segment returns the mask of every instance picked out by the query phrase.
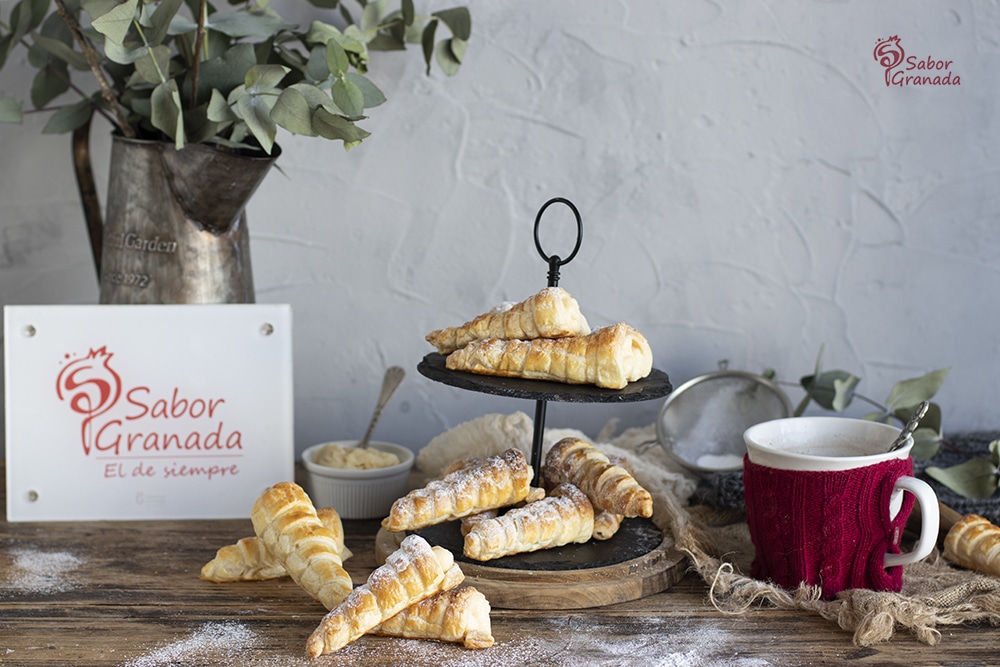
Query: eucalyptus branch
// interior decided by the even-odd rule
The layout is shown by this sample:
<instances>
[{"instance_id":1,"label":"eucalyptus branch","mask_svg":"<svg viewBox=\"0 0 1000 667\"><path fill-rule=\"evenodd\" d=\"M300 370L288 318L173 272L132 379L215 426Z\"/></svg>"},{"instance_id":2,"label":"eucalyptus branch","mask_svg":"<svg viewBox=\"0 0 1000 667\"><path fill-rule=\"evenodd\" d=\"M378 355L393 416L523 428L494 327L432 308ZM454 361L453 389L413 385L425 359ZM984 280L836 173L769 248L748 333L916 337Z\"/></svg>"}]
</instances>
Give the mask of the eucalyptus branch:
<instances>
[{"instance_id":1,"label":"eucalyptus branch","mask_svg":"<svg viewBox=\"0 0 1000 667\"><path fill-rule=\"evenodd\" d=\"M83 34L79 23L76 18L67 8L63 0L55 0L58 12L70 30L74 38L80 46L84 56L88 63L95 77L100 88L102 97L108 105L115 118L115 123L123 134L129 138L135 138L135 131L128 123L123 111L118 103L117 99L100 66L100 57Z\"/></svg>"},{"instance_id":2,"label":"eucalyptus branch","mask_svg":"<svg viewBox=\"0 0 1000 667\"><path fill-rule=\"evenodd\" d=\"M73 81L71 77L67 76L57 68L53 67L49 61L44 65L44 69L64 83L83 99L89 99L90 95L77 86ZM115 121L106 111L98 106L93 106L94 110L105 118L110 123L114 125ZM31 50L34 46L23 37L16 42L27 50ZM30 110L22 113L34 113L51 111L54 107L46 107L38 109ZM0 28L4 28L7 26L0 20Z\"/></svg>"},{"instance_id":3,"label":"eucalyptus branch","mask_svg":"<svg viewBox=\"0 0 1000 667\"><path fill-rule=\"evenodd\" d=\"M207 0L199 0L197 27L195 39L194 53L192 65L192 76L191 105L192 109L196 108L198 103L197 96L199 82L200 66L203 43L206 37Z\"/></svg>"}]
</instances>

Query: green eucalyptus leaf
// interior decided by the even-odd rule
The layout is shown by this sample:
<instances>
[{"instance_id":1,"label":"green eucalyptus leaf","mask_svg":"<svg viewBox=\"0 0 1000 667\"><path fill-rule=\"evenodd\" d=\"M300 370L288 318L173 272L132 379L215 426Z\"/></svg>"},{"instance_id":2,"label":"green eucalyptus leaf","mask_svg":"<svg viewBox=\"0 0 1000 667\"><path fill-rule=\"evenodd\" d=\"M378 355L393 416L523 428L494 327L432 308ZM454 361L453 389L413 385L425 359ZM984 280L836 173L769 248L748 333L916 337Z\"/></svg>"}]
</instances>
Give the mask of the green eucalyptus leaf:
<instances>
[{"instance_id":1,"label":"green eucalyptus leaf","mask_svg":"<svg viewBox=\"0 0 1000 667\"><path fill-rule=\"evenodd\" d=\"M371 0L364 6L361 17L359 26L362 32L367 32L376 30L379 27L382 17L386 14L387 0Z\"/></svg>"},{"instance_id":2,"label":"green eucalyptus leaf","mask_svg":"<svg viewBox=\"0 0 1000 667\"><path fill-rule=\"evenodd\" d=\"M186 15L180 14L176 14L171 20L167 29L167 34L171 36L177 36L196 32L198 28L198 23Z\"/></svg>"},{"instance_id":3,"label":"green eucalyptus leaf","mask_svg":"<svg viewBox=\"0 0 1000 667\"><path fill-rule=\"evenodd\" d=\"M244 84L250 94L258 94L268 91L273 91L276 87L285 77L290 71L288 67L277 65L256 65L247 70L245 77ZM278 93L274 92L275 99Z\"/></svg>"},{"instance_id":4,"label":"green eucalyptus leaf","mask_svg":"<svg viewBox=\"0 0 1000 667\"><path fill-rule=\"evenodd\" d=\"M349 10L343 2L339 6L339 11L345 22L349 25L353 25L356 23L351 14Z\"/></svg>"},{"instance_id":5,"label":"green eucalyptus leaf","mask_svg":"<svg viewBox=\"0 0 1000 667\"><path fill-rule=\"evenodd\" d=\"M126 35L135 18L139 0L127 0L92 21L92 25L95 29L106 37L106 42L111 42L120 45L124 42Z\"/></svg>"},{"instance_id":6,"label":"green eucalyptus leaf","mask_svg":"<svg viewBox=\"0 0 1000 667\"><path fill-rule=\"evenodd\" d=\"M39 70L34 78L31 90L31 103L37 109L43 108L53 100L69 90L68 75L64 62L61 66L54 64Z\"/></svg>"},{"instance_id":7,"label":"green eucalyptus leaf","mask_svg":"<svg viewBox=\"0 0 1000 667\"><path fill-rule=\"evenodd\" d=\"M455 60L459 63L463 62L467 49L468 41L455 37L448 41L448 43L451 53Z\"/></svg>"},{"instance_id":8,"label":"green eucalyptus leaf","mask_svg":"<svg viewBox=\"0 0 1000 667\"><path fill-rule=\"evenodd\" d=\"M148 49L145 45L135 41L130 40L124 44L119 44L109 41L105 41L105 53L112 62L124 65L131 65L137 60L146 56Z\"/></svg>"},{"instance_id":9,"label":"green eucalyptus leaf","mask_svg":"<svg viewBox=\"0 0 1000 667\"><path fill-rule=\"evenodd\" d=\"M994 465L1000 466L1000 440L993 440L989 445L990 458Z\"/></svg>"},{"instance_id":10,"label":"green eucalyptus leaf","mask_svg":"<svg viewBox=\"0 0 1000 667\"><path fill-rule=\"evenodd\" d=\"M9 33L4 35L0 35L0 69L2 69L11 50L12 46L16 44L13 40L13 35Z\"/></svg>"},{"instance_id":11,"label":"green eucalyptus leaf","mask_svg":"<svg viewBox=\"0 0 1000 667\"><path fill-rule=\"evenodd\" d=\"M266 38L282 30L292 30L297 26L286 22L277 13L270 9L253 11L241 10L227 12L216 12L209 15L207 26L228 36L238 38L253 37Z\"/></svg>"},{"instance_id":12,"label":"green eucalyptus leaf","mask_svg":"<svg viewBox=\"0 0 1000 667\"><path fill-rule=\"evenodd\" d=\"M223 94L217 89L213 89L206 112L208 120L218 123L235 122L238 118L231 109L229 104Z\"/></svg>"},{"instance_id":13,"label":"green eucalyptus leaf","mask_svg":"<svg viewBox=\"0 0 1000 667\"><path fill-rule=\"evenodd\" d=\"M230 96L230 104L235 103L236 113L244 122L250 132L268 154L271 152L277 132L277 126L270 116L273 107L277 101L279 94L277 88L259 88L260 78L248 72L248 80L253 80L250 85L240 88L234 89Z\"/></svg>"},{"instance_id":14,"label":"green eucalyptus leaf","mask_svg":"<svg viewBox=\"0 0 1000 667\"><path fill-rule=\"evenodd\" d=\"M97 19L117 8L122 4L121 0L83 0L81 6L86 13L90 16L92 20Z\"/></svg>"},{"instance_id":15,"label":"green eucalyptus leaf","mask_svg":"<svg viewBox=\"0 0 1000 667\"><path fill-rule=\"evenodd\" d=\"M380 32L375 35L367 42L367 46L370 50L379 51L400 51L406 49L405 31L392 29L388 33Z\"/></svg>"},{"instance_id":16,"label":"green eucalyptus leaf","mask_svg":"<svg viewBox=\"0 0 1000 667\"><path fill-rule=\"evenodd\" d=\"M998 487L997 467L990 459L980 458L974 458L960 464L946 468L934 467L928 467L925 474L963 496L969 498L985 499L991 497L996 491Z\"/></svg>"},{"instance_id":17,"label":"green eucalyptus leaf","mask_svg":"<svg viewBox=\"0 0 1000 667\"><path fill-rule=\"evenodd\" d=\"M188 108L185 112L185 129L188 143L207 143L211 141L213 137L221 132L228 123L221 123L210 120L207 116L208 104L204 104L192 109Z\"/></svg>"},{"instance_id":18,"label":"green eucalyptus leaf","mask_svg":"<svg viewBox=\"0 0 1000 667\"><path fill-rule=\"evenodd\" d=\"M13 36L13 41L18 41L41 24L48 10L49 0L21 0L12 7L9 19L10 29Z\"/></svg>"},{"instance_id":19,"label":"green eucalyptus leaf","mask_svg":"<svg viewBox=\"0 0 1000 667\"><path fill-rule=\"evenodd\" d=\"M332 39L342 39L343 35L339 29L332 25L316 20L311 22L309 31L306 34L306 42L312 45L324 45Z\"/></svg>"},{"instance_id":20,"label":"green eucalyptus leaf","mask_svg":"<svg viewBox=\"0 0 1000 667\"><path fill-rule=\"evenodd\" d=\"M184 126L183 110L176 81L172 79L158 85L153 91L150 99L151 103L151 122L153 126L163 132L173 140L177 149L183 148L186 142Z\"/></svg>"},{"instance_id":21,"label":"green eucalyptus leaf","mask_svg":"<svg viewBox=\"0 0 1000 667\"><path fill-rule=\"evenodd\" d=\"M148 50L144 56L135 61L135 76L130 80L129 85L137 85L143 83L157 85L164 82L169 71L169 63L171 55L170 47L161 44Z\"/></svg>"},{"instance_id":22,"label":"green eucalyptus leaf","mask_svg":"<svg viewBox=\"0 0 1000 667\"><path fill-rule=\"evenodd\" d=\"M52 115L42 131L43 134L58 134L70 132L86 124L92 116L93 110L89 98L61 108Z\"/></svg>"},{"instance_id":23,"label":"green eucalyptus leaf","mask_svg":"<svg viewBox=\"0 0 1000 667\"><path fill-rule=\"evenodd\" d=\"M327 63L327 48L323 46L315 46L310 50L308 60L303 70L306 80L317 84L328 80L330 76L330 72Z\"/></svg>"},{"instance_id":24,"label":"green eucalyptus leaf","mask_svg":"<svg viewBox=\"0 0 1000 667\"><path fill-rule=\"evenodd\" d=\"M895 425L895 420L893 415L880 411L866 413L861 418L865 420L883 423L889 425Z\"/></svg>"},{"instance_id":25,"label":"green eucalyptus leaf","mask_svg":"<svg viewBox=\"0 0 1000 667\"><path fill-rule=\"evenodd\" d=\"M439 19L446 25L447 25L453 36L465 41L469 40L471 36L471 15L467 7L457 7L436 12L432 12L432 16Z\"/></svg>"},{"instance_id":26,"label":"green eucalyptus leaf","mask_svg":"<svg viewBox=\"0 0 1000 667\"><path fill-rule=\"evenodd\" d=\"M448 76L454 76L459 70L462 61L455 58L449 43L452 40L443 40L436 45L435 50L435 59L442 71Z\"/></svg>"},{"instance_id":27,"label":"green eucalyptus leaf","mask_svg":"<svg viewBox=\"0 0 1000 667\"><path fill-rule=\"evenodd\" d=\"M332 140L343 140L345 149L349 150L371 134L358 127L352 122L338 115L332 114L321 108L316 110L313 120L314 128L320 136Z\"/></svg>"},{"instance_id":28,"label":"green eucalyptus leaf","mask_svg":"<svg viewBox=\"0 0 1000 667\"><path fill-rule=\"evenodd\" d=\"M426 74L429 75L431 71L431 67L435 46L435 36L438 20L430 20L423 30L421 38L422 48L426 65Z\"/></svg>"},{"instance_id":29,"label":"green eucalyptus leaf","mask_svg":"<svg viewBox=\"0 0 1000 667\"><path fill-rule=\"evenodd\" d=\"M81 53L76 51L70 46L59 40L44 36L39 34L34 36L34 43L51 56L66 63L75 69L81 71L89 70L89 65L84 57Z\"/></svg>"},{"instance_id":30,"label":"green eucalyptus leaf","mask_svg":"<svg viewBox=\"0 0 1000 667\"><path fill-rule=\"evenodd\" d=\"M893 388L887 401L888 411L894 411L899 408L907 408L911 410L924 400L930 400L940 388L950 369L942 369L930 372L920 377L906 380L897 383Z\"/></svg>"},{"instance_id":31,"label":"green eucalyptus leaf","mask_svg":"<svg viewBox=\"0 0 1000 667\"><path fill-rule=\"evenodd\" d=\"M364 96L359 86L349 79L345 78L340 78L335 80L331 86L331 95L334 102L349 117L357 117L362 115L364 111Z\"/></svg>"},{"instance_id":32,"label":"green eucalyptus leaf","mask_svg":"<svg viewBox=\"0 0 1000 667\"><path fill-rule=\"evenodd\" d=\"M835 370L833 371L825 371L815 376L807 376L801 379L801 383L814 401L824 408L841 412L849 405L854 394L854 389L861 379L843 370Z\"/></svg>"},{"instance_id":33,"label":"green eucalyptus leaf","mask_svg":"<svg viewBox=\"0 0 1000 667\"><path fill-rule=\"evenodd\" d=\"M303 96L310 107L310 111L312 112L321 107L325 109L332 114L345 115L343 111L335 104L329 95L311 85L301 83L292 85L287 89L296 91Z\"/></svg>"},{"instance_id":34,"label":"green eucalyptus leaf","mask_svg":"<svg viewBox=\"0 0 1000 667\"><path fill-rule=\"evenodd\" d=\"M332 39L326 43L326 51L325 55L327 68L335 77L343 77L349 69L350 63L346 51L336 40Z\"/></svg>"},{"instance_id":35,"label":"green eucalyptus leaf","mask_svg":"<svg viewBox=\"0 0 1000 667\"><path fill-rule=\"evenodd\" d=\"M21 103L13 98L0 98L0 122L11 123L21 123L23 120L23 115Z\"/></svg>"},{"instance_id":36,"label":"green eucalyptus leaf","mask_svg":"<svg viewBox=\"0 0 1000 667\"><path fill-rule=\"evenodd\" d=\"M225 96L236 87L244 84L248 70L256 65L256 58L252 45L245 43L234 45L221 56L207 61L202 64L199 80L199 99L203 99L212 90L218 90Z\"/></svg>"},{"instance_id":37,"label":"green eucalyptus leaf","mask_svg":"<svg viewBox=\"0 0 1000 667\"><path fill-rule=\"evenodd\" d=\"M940 451L941 445L940 435L932 429L922 428L917 428L912 435L914 442L913 448L911 450L911 457L919 459L931 459Z\"/></svg>"},{"instance_id":38,"label":"green eucalyptus leaf","mask_svg":"<svg viewBox=\"0 0 1000 667\"><path fill-rule=\"evenodd\" d=\"M150 17L150 28L146 33L146 38L151 46L159 45L167 36L172 21L183 4L183 0L161 0L157 7L152 13Z\"/></svg>"},{"instance_id":39,"label":"green eucalyptus leaf","mask_svg":"<svg viewBox=\"0 0 1000 667\"><path fill-rule=\"evenodd\" d=\"M416 16L413 0L401 0L401 11L404 24L408 26L412 24Z\"/></svg>"},{"instance_id":40,"label":"green eucalyptus leaf","mask_svg":"<svg viewBox=\"0 0 1000 667\"><path fill-rule=\"evenodd\" d=\"M418 15L414 17L413 21L405 26L404 37L405 43L418 44L422 43L423 32L425 27L425 19Z\"/></svg>"},{"instance_id":41,"label":"green eucalyptus leaf","mask_svg":"<svg viewBox=\"0 0 1000 667\"><path fill-rule=\"evenodd\" d=\"M300 91L293 88L283 90L271 112L271 118L279 125L293 134L309 136L316 136L319 134L313 129L312 122L313 109L306 98Z\"/></svg>"},{"instance_id":42,"label":"green eucalyptus leaf","mask_svg":"<svg viewBox=\"0 0 1000 667\"><path fill-rule=\"evenodd\" d=\"M370 108L378 106L384 103L387 100L381 90L371 81L366 77L355 72L351 72L346 75L348 79L356 85L361 92L363 97L363 104L364 108Z\"/></svg>"}]
</instances>

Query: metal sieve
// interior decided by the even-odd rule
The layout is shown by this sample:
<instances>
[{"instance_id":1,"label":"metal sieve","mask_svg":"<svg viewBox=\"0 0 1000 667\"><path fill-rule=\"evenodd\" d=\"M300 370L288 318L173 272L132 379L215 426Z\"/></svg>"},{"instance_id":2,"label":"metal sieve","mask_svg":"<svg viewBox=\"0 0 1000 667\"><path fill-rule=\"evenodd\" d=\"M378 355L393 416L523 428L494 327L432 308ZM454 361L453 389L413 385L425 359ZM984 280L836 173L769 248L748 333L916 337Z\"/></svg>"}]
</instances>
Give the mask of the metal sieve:
<instances>
[{"instance_id":1,"label":"metal sieve","mask_svg":"<svg viewBox=\"0 0 1000 667\"><path fill-rule=\"evenodd\" d=\"M789 398L777 385L766 378L748 372L721 370L692 378L675 389L663 403L656 424L657 441L671 458L687 469L699 472L721 472L742 469L746 449L742 434L746 429L758 423L792 416L792 408Z\"/></svg>"}]
</instances>

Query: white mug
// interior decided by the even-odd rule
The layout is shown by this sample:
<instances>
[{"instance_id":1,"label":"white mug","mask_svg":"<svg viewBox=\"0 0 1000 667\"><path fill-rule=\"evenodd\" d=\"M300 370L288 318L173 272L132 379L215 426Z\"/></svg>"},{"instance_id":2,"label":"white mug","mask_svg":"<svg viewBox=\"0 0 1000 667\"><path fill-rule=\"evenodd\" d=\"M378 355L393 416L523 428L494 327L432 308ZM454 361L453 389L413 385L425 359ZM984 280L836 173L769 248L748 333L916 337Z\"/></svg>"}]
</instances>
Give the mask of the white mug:
<instances>
[{"instance_id":1,"label":"white mug","mask_svg":"<svg viewBox=\"0 0 1000 667\"><path fill-rule=\"evenodd\" d=\"M899 428L872 421L839 417L797 417L769 421L750 427L744 434L749 463L781 471L835 472L866 468L883 462L908 459L913 445L912 436L896 451L887 451L900 432ZM883 567L889 568L918 561L930 554L935 546L939 523L939 511L936 494L926 482L908 475L896 477L886 512L891 522L897 516L903 503L903 493L911 493L920 508L921 524L920 535L911 551L899 554L884 553ZM764 511L757 499L749 497L750 491L748 487L747 513ZM773 543L755 545L758 550L781 548ZM797 545L787 545L790 550Z\"/></svg>"}]
</instances>

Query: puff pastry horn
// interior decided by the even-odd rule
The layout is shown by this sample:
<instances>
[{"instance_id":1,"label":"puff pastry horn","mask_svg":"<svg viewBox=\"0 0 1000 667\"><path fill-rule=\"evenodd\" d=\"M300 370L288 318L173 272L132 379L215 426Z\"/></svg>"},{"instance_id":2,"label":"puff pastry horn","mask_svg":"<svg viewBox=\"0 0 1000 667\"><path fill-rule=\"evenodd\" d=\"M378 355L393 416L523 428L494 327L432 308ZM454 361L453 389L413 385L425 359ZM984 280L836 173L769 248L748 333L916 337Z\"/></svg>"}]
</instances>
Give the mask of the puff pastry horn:
<instances>
[{"instance_id":1,"label":"puff pastry horn","mask_svg":"<svg viewBox=\"0 0 1000 667\"><path fill-rule=\"evenodd\" d=\"M945 538L943 556L959 566L993 576L1000 576L1000 528L979 515L969 514L953 525Z\"/></svg>"},{"instance_id":2,"label":"puff pastry horn","mask_svg":"<svg viewBox=\"0 0 1000 667\"><path fill-rule=\"evenodd\" d=\"M609 539L615 535L619 529L624 516L605 510L596 510L594 518L594 526L593 537L601 541Z\"/></svg>"},{"instance_id":3,"label":"puff pastry horn","mask_svg":"<svg viewBox=\"0 0 1000 667\"><path fill-rule=\"evenodd\" d=\"M255 536L240 539L236 543L220 548L214 558L203 566L199 578L220 583L242 581L253 581L273 579L288 576L288 572L279 560L269 552L260 539ZM317 508L317 515L323 525L330 530L336 540L341 561L347 560L354 554L344 545L344 534L341 518L334 508Z\"/></svg>"},{"instance_id":4,"label":"puff pastry horn","mask_svg":"<svg viewBox=\"0 0 1000 667\"><path fill-rule=\"evenodd\" d=\"M652 354L650 346L642 334L624 322L593 331L590 335L557 339L505 340L496 338L474 341L447 356L445 363L447 369L490 375L552 381L574 384L592 384L602 388L622 389L629 383L648 376L652 368Z\"/></svg>"},{"instance_id":5,"label":"puff pastry horn","mask_svg":"<svg viewBox=\"0 0 1000 667\"><path fill-rule=\"evenodd\" d=\"M512 447L501 454L485 457L472 464L462 467L447 475L443 479L430 482L424 487L413 490L393 503L389 516L383 520L382 525L386 530L395 532L412 530L478 513L487 510L512 505L525 499L531 490L532 471L523 453Z\"/></svg>"},{"instance_id":6,"label":"puff pastry horn","mask_svg":"<svg viewBox=\"0 0 1000 667\"><path fill-rule=\"evenodd\" d=\"M518 304L506 304L481 315L461 326L435 330L426 336L426 340L437 348L439 353L445 355L463 347L472 341L491 338L510 339L560 338L570 336L582 336L590 333L590 328L577 303L564 289L557 287L548 287Z\"/></svg>"},{"instance_id":7,"label":"puff pastry horn","mask_svg":"<svg viewBox=\"0 0 1000 667\"><path fill-rule=\"evenodd\" d=\"M512 510L498 517L476 522L470 526L464 538L463 552L466 557L482 561L490 560L504 556L588 541L594 533L594 510L586 496L572 484L561 484L546 498Z\"/></svg>"},{"instance_id":8,"label":"puff pastry horn","mask_svg":"<svg viewBox=\"0 0 1000 667\"><path fill-rule=\"evenodd\" d=\"M561 440L552 446L546 455L542 473L547 484L551 486L568 482L576 485L588 497L595 508L630 517L652 517L652 498L649 492L641 486L627 470L611 463L607 456L591 444L577 438L568 437Z\"/></svg>"},{"instance_id":9,"label":"puff pastry horn","mask_svg":"<svg viewBox=\"0 0 1000 667\"><path fill-rule=\"evenodd\" d=\"M334 608L346 598L353 588L353 582L343 567L337 538L320 520L310 499L302 488L292 482L281 482L269 488L256 500L251 512L251 519L257 536L265 547L284 567L287 572L299 586L328 609Z\"/></svg>"},{"instance_id":10,"label":"puff pastry horn","mask_svg":"<svg viewBox=\"0 0 1000 667\"><path fill-rule=\"evenodd\" d=\"M388 556L385 563L373 571L365 583L352 591L343 602L324 617L307 641L306 649L311 658L336 651L412 605L439 592L453 588L463 581L464 575L449 551L439 546L433 547L418 535L408 535L398 549Z\"/></svg>"},{"instance_id":11,"label":"puff pastry horn","mask_svg":"<svg viewBox=\"0 0 1000 667\"><path fill-rule=\"evenodd\" d=\"M494 645L490 617L491 607L486 597L475 588L466 586L438 593L414 604L372 629L369 634L421 639L430 639L448 642L461 643L467 648L486 648Z\"/></svg>"}]
</instances>

